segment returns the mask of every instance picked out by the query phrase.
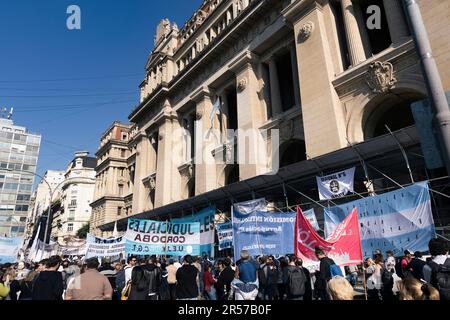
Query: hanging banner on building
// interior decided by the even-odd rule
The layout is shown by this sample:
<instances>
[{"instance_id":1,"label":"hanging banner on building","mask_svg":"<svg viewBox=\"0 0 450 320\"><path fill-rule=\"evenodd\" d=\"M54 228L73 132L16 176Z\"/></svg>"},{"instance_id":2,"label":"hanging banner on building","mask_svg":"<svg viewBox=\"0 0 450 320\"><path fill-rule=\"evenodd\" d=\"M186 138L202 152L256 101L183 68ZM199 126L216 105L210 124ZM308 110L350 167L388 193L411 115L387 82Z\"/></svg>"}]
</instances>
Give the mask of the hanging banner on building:
<instances>
[{"instance_id":1,"label":"hanging banner on building","mask_svg":"<svg viewBox=\"0 0 450 320\"><path fill-rule=\"evenodd\" d=\"M338 198L342 197L354 191L354 181L355 168L350 169L334 173L326 176L320 177L316 177L318 189L320 200L326 200Z\"/></svg>"},{"instance_id":2,"label":"hanging banner on building","mask_svg":"<svg viewBox=\"0 0 450 320\"><path fill-rule=\"evenodd\" d=\"M36 243L36 244L32 252L30 249L29 259L36 262L40 261L40 260L48 258L54 255L57 255L59 250L59 244L55 242L51 242L47 244L42 241L38 239L37 238Z\"/></svg>"},{"instance_id":3,"label":"hanging banner on building","mask_svg":"<svg viewBox=\"0 0 450 320\"><path fill-rule=\"evenodd\" d=\"M251 256L264 255L277 255L292 254L294 250L293 240L294 236L295 212L277 213L274 212L260 211L261 209L265 210L265 199L260 199L237 204L232 207L232 218L234 245L234 256L239 258L241 250L247 250Z\"/></svg>"},{"instance_id":4,"label":"hanging banner on building","mask_svg":"<svg viewBox=\"0 0 450 320\"><path fill-rule=\"evenodd\" d=\"M233 246L233 230L231 221L226 223L216 225L217 237L218 235L219 249L220 251L234 247Z\"/></svg>"},{"instance_id":5,"label":"hanging banner on building","mask_svg":"<svg viewBox=\"0 0 450 320\"><path fill-rule=\"evenodd\" d=\"M193 215L177 219L170 220L174 223L200 223L200 254L206 253L210 256L213 256L214 252L214 244L215 240L214 227L215 216L216 212L216 208L211 206Z\"/></svg>"},{"instance_id":6,"label":"hanging banner on building","mask_svg":"<svg viewBox=\"0 0 450 320\"><path fill-rule=\"evenodd\" d=\"M183 223L165 222L149 220L141 220L130 218L128 221L128 229L125 236L126 240L125 250L127 254L146 255L167 255L171 256L200 255L200 223Z\"/></svg>"},{"instance_id":7,"label":"hanging banner on building","mask_svg":"<svg viewBox=\"0 0 450 320\"><path fill-rule=\"evenodd\" d=\"M23 239L22 237L16 237L10 238L4 237L0 237L0 264L10 263L14 263L17 262L17 258Z\"/></svg>"},{"instance_id":8,"label":"hanging banner on building","mask_svg":"<svg viewBox=\"0 0 450 320\"><path fill-rule=\"evenodd\" d=\"M358 214L355 208L326 240L317 233L298 207L297 211L295 239L295 255L303 260L303 266L312 271L319 270L320 263L315 254L315 248L319 246L329 258L333 259L335 263L341 267L360 264L363 260L361 250L361 242L358 221Z\"/></svg>"},{"instance_id":9,"label":"hanging banner on building","mask_svg":"<svg viewBox=\"0 0 450 320\"><path fill-rule=\"evenodd\" d=\"M93 257L104 258L119 258L121 254L124 254L125 250L125 241L126 241L124 237L118 237L107 239L102 238L98 237L88 234L87 237L87 241L86 260Z\"/></svg>"},{"instance_id":10,"label":"hanging banner on building","mask_svg":"<svg viewBox=\"0 0 450 320\"><path fill-rule=\"evenodd\" d=\"M372 256L375 250L379 249L383 252L391 250L397 255L401 255L406 249L414 251L428 251L428 241L436 236L435 228L432 213L428 182L422 182L405 188L372 197L369 197L324 210L325 222L325 235L331 234L339 223L345 219L347 213L354 208L358 209L361 228L361 234L363 254L365 258Z\"/></svg>"},{"instance_id":11,"label":"hanging banner on building","mask_svg":"<svg viewBox=\"0 0 450 320\"><path fill-rule=\"evenodd\" d=\"M319 231L320 229L315 213L314 209L309 209L311 210L304 211L303 214L305 217L316 231Z\"/></svg>"}]
</instances>

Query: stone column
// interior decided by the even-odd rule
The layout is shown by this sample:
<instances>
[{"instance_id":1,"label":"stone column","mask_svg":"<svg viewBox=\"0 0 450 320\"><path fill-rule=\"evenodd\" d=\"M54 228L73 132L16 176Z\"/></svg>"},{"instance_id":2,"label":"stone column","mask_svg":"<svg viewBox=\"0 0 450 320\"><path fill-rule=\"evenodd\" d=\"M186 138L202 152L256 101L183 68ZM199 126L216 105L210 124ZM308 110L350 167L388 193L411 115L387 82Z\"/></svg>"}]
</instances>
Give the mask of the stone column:
<instances>
[{"instance_id":1,"label":"stone column","mask_svg":"<svg viewBox=\"0 0 450 320\"><path fill-rule=\"evenodd\" d=\"M295 104L297 108L299 108L301 104L300 89L299 78L297 61L296 54L296 50L295 45L291 45L293 46L290 46L290 52L292 71L292 75L294 88L295 100Z\"/></svg>"},{"instance_id":2,"label":"stone column","mask_svg":"<svg viewBox=\"0 0 450 320\"><path fill-rule=\"evenodd\" d=\"M383 3L388 24L391 40L394 45L399 42L404 38L410 35L408 27L404 17L403 12L402 6L399 0L383 0Z\"/></svg>"},{"instance_id":3,"label":"stone column","mask_svg":"<svg viewBox=\"0 0 450 320\"><path fill-rule=\"evenodd\" d=\"M146 210L148 205L148 196L147 189L144 185L142 179L148 176L149 172L148 171L149 154L150 146L149 139L145 133L140 133L139 142L138 140L137 147L136 161L135 170L135 182L133 192L133 214L140 213Z\"/></svg>"},{"instance_id":4,"label":"stone column","mask_svg":"<svg viewBox=\"0 0 450 320\"><path fill-rule=\"evenodd\" d=\"M196 118L193 141L195 141L195 154L193 158L195 159L194 165L195 167L195 194L198 195L212 190L217 187L217 176L215 159L212 154L213 149L220 145L220 135L217 124L217 119L213 119L212 123L210 117L213 105L208 87L202 87L192 94L190 98L196 103Z\"/></svg>"},{"instance_id":5,"label":"stone column","mask_svg":"<svg viewBox=\"0 0 450 320\"><path fill-rule=\"evenodd\" d=\"M355 1L354 8L356 16L363 45L366 57L366 59L370 58L372 55L372 51L369 37L368 33L365 19L363 15L363 10L360 3Z\"/></svg>"},{"instance_id":6,"label":"stone column","mask_svg":"<svg viewBox=\"0 0 450 320\"><path fill-rule=\"evenodd\" d=\"M281 97L279 85L278 72L276 64L276 62L273 57L269 61L270 88L271 96L271 104L272 118L276 118L275 117L283 112L282 107Z\"/></svg>"},{"instance_id":7,"label":"stone column","mask_svg":"<svg viewBox=\"0 0 450 320\"><path fill-rule=\"evenodd\" d=\"M259 129L265 119L265 112L262 107L262 104L258 95L259 87L259 82L257 73L253 65L260 63L257 56L247 51L241 55L230 65L230 69L236 74L237 90L237 101L238 131L237 135L238 137L237 150L233 150L238 157L240 178L243 180L248 179L267 172L267 145L262 145L263 141Z\"/></svg>"},{"instance_id":8,"label":"stone column","mask_svg":"<svg viewBox=\"0 0 450 320\"><path fill-rule=\"evenodd\" d=\"M362 62L366 60L366 57L361 35L360 33L354 6L353 5L351 0L341 0L342 9L344 18L344 22L348 47L350 62L352 66L355 66Z\"/></svg>"}]
</instances>

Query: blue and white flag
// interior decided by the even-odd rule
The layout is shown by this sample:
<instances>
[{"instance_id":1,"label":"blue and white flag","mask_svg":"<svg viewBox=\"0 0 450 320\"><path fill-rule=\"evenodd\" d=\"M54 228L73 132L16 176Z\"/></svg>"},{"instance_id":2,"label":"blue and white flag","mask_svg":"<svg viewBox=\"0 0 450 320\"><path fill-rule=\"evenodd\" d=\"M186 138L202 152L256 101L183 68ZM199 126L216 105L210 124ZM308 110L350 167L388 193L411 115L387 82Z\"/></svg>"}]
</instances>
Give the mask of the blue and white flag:
<instances>
[{"instance_id":1,"label":"blue and white flag","mask_svg":"<svg viewBox=\"0 0 450 320\"><path fill-rule=\"evenodd\" d=\"M218 235L219 249L221 251L233 247L233 233L232 224L231 222L227 222L225 223L216 225L217 237Z\"/></svg>"},{"instance_id":2,"label":"blue and white flag","mask_svg":"<svg viewBox=\"0 0 450 320\"><path fill-rule=\"evenodd\" d=\"M215 103L213 105L210 115L210 120L212 124L213 122L215 114L216 115L220 115L221 109L221 101L220 97L217 97Z\"/></svg>"},{"instance_id":3,"label":"blue and white flag","mask_svg":"<svg viewBox=\"0 0 450 320\"><path fill-rule=\"evenodd\" d=\"M18 254L21 244L23 240L23 237L15 237L11 238L5 237L0 237L0 264L11 263L15 263L17 260Z\"/></svg>"},{"instance_id":4,"label":"blue and white flag","mask_svg":"<svg viewBox=\"0 0 450 320\"><path fill-rule=\"evenodd\" d=\"M358 209L363 254L364 258L371 257L375 250L379 249L383 252L391 250L397 255L401 255L407 249L414 251L428 251L428 241L436 236L428 185L426 181L405 188L373 197L369 197L324 210L325 222L325 232L326 238L331 234L339 223L343 221L348 213L354 208Z\"/></svg>"}]
</instances>

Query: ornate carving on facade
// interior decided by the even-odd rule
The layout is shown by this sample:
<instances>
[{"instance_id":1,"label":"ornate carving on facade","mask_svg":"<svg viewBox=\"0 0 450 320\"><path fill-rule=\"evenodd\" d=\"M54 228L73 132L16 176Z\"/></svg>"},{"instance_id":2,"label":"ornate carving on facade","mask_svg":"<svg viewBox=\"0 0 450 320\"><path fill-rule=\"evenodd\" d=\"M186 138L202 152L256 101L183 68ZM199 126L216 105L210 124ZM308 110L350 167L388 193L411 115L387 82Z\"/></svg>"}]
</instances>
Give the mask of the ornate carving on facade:
<instances>
[{"instance_id":1,"label":"ornate carving on facade","mask_svg":"<svg viewBox=\"0 0 450 320\"><path fill-rule=\"evenodd\" d=\"M156 176L151 176L149 180L150 191L151 190L155 190L156 188Z\"/></svg>"},{"instance_id":2,"label":"ornate carving on facade","mask_svg":"<svg viewBox=\"0 0 450 320\"><path fill-rule=\"evenodd\" d=\"M167 19L162 19L157 28L157 31L154 40L154 45L156 46L160 41L163 38L169 34L171 30L171 24L169 20Z\"/></svg>"},{"instance_id":3,"label":"ornate carving on facade","mask_svg":"<svg viewBox=\"0 0 450 320\"><path fill-rule=\"evenodd\" d=\"M196 22L195 22L197 26L201 25L206 19L207 17L207 13L205 11L201 10L200 10L197 15L196 18Z\"/></svg>"},{"instance_id":4,"label":"ornate carving on facade","mask_svg":"<svg viewBox=\"0 0 450 320\"><path fill-rule=\"evenodd\" d=\"M238 82L238 89L241 93L242 92L247 88L248 82L246 78L241 78Z\"/></svg>"},{"instance_id":5,"label":"ornate carving on facade","mask_svg":"<svg viewBox=\"0 0 450 320\"><path fill-rule=\"evenodd\" d=\"M204 112L204 111L203 107L197 107L195 115L195 119L198 121L202 119Z\"/></svg>"},{"instance_id":6,"label":"ornate carving on facade","mask_svg":"<svg viewBox=\"0 0 450 320\"><path fill-rule=\"evenodd\" d=\"M192 162L188 162L179 166L178 169L180 173L181 177L186 184L190 179L194 178L193 177L193 169L194 167Z\"/></svg>"},{"instance_id":7,"label":"ornate carving on facade","mask_svg":"<svg viewBox=\"0 0 450 320\"><path fill-rule=\"evenodd\" d=\"M307 40L311 35L314 31L315 27L314 23L311 21L309 21L302 25L302 26L299 32L299 34L298 38L299 42L303 42Z\"/></svg>"},{"instance_id":8,"label":"ornate carving on facade","mask_svg":"<svg viewBox=\"0 0 450 320\"><path fill-rule=\"evenodd\" d=\"M394 75L394 69L392 64L388 62L375 61L370 65L369 69L366 74L365 78L366 82L370 89L375 93L384 93L389 91L397 81Z\"/></svg>"}]
</instances>

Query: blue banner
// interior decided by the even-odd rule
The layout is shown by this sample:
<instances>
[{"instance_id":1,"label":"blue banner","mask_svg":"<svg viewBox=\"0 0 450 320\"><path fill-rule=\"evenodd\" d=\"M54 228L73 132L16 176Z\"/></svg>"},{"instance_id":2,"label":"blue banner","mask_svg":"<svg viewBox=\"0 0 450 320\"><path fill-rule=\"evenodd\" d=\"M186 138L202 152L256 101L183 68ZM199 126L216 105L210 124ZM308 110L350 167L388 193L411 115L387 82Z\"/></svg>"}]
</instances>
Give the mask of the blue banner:
<instances>
[{"instance_id":1,"label":"blue banner","mask_svg":"<svg viewBox=\"0 0 450 320\"><path fill-rule=\"evenodd\" d=\"M296 215L295 212L280 213L261 211L265 209L261 204L261 199L244 203L237 204L232 207L232 217L234 244L234 254L236 260L240 255L241 250L247 250L251 256L264 255L282 255L294 253L294 231Z\"/></svg>"},{"instance_id":2,"label":"blue banner","mask_svg":"<svg viewBox=\"0 0 450 320\"><path fill-rule=\"evenodd\" d=\"M211 206L202 210L199 212L192 215L177 219L173 219L172 222L183 223L200 223L200 252L203 256L203 253L207 253L210 257L214 255L214 245L215 239L214 228L214 224L216 211L215 207Z\"/></svg>"},{"instance_id":3,"label":"blue banner","mask_svg":"<svg viewBox=\"0 0 450 320\"><path fill-rule=\"evenodd\" d=\"M142 255L162 255L177 256L192 255L196 256L200 255L200 223L181 223L165 222L149 220L141 220L130 218L128 221L128 228L125 236L126 240L125 251L127 254Z\"/></svg>"},{"instance_id":4,"label":"blue banner","mask_svg":"<svg viewBox=\"0 0 450 320\"><path fill-rule=\"evenodd\" d=\"M10 263L14 263L17 261L17 257L19 250L19 248L22 242L23 238L21 237L8 238L6 237L0 237L0 264Z\"/></svg>"},{"instance_id":5,"label":"blue banner","mask_svg":"<svg viewBox=\"0 0 450 320\"><path fill-rule=\"evenodd\" d=\"M427 182L421 182L406 188L383 194L358 200L324 210L325 222L325 233L327 237L331 234L338 224L343 221L348 213L354 208L358 209L363 254L364 258L371 257L376 249L380 249L384 253L389 250L393 251L395 255L402 255L405 250L428 252L428 241L436 236L431 206L429 191Z\"/></svg>"},{"instance_id":6,"label":"blue banner","mask_svg":"<svg viewBox=\"0 0 450 320\"><path fill-rule=\"evenodd\" d=\"M233 234L232 223L230 222L226 222L228 223L218 224L216 225L217 237L218 235L219 249L220 251L234 247L233 246Z\"/></svg>"}]
</instances>

